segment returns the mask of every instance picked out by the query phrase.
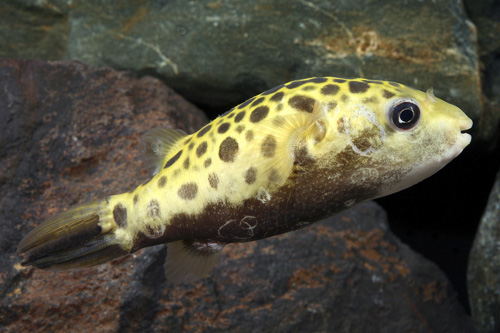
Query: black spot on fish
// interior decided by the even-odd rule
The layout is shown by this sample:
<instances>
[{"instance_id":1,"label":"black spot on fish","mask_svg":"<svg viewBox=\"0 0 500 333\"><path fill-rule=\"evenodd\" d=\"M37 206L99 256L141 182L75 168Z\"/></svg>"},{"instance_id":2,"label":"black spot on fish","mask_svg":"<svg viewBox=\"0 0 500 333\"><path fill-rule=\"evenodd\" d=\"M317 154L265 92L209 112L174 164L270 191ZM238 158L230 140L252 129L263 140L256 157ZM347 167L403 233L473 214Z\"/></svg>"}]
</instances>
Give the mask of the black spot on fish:
<instances>
[{"instance_id":1,"label":"black spot on fish","mask_svg":"<svg viewBox=\"0 0 500 333\"><path fill-rule=\"evenodd\" d=\"M250 121L254 123L256 123L264 119L267 115L269 111L269 108L266 106L260 106L253 110L250 116Z\"/></svg>"},{"instance_id":2,"label":"black spot on fish","mask_svg":"<svg viewBox=\"0 0 500 333\"><path fill-rule=\"evenodd\" d=\"M270 98L270 101L278 102L281 101L284 95L284 93L283 92L279 92L275 94Z\"/></svg>"},{"instance_id":3,"label":"black spot on fish","mask_svg":"<svg viewBox=\"0 0 500 333\"><path fill-rule=\"evenodd\" d=\"M167 163L166 163L164 168L167 168L173 165L180 157L182 153L182 150L180 150L177 154L167 161Z\"/></svg>"},{"instance_id":4,"label":"black spot on fish","mask_svg":"<svg viewBox=\"0 0 500 333\"><path fill-rule=\"evenodd\" d=\"M382 94L384 98L389 99L395 96L395 94L394 93L389 91L385 89L383 89L383 94Z\"/></svg>"},{"instance_id":5,"label":"black spot on fish","mask_svg":"<svg viewBox=\"0 0 500 333\"><path fill-rule=\"evenodd\" d=\"M342 83L346 82L346 79L334 79L333 81L337 83Z\"/></svg>"},{"instance_id":6,"label":"black spot on fish","mask_svg":"<svg viewBox=\"0 0 500 333\"><path fill-rule=\"evenodd\" d=\"M136 205L139 199L139 198L138 194L135 194L133 198L133 202L135 206Z\"/></svg>"},{"instance_id":7,"label":"black spot on fish","mask_svg":"<svg viewBox=\"0 0 500 333\"><path fill-rule=\"evenodd\" d=\"M338 85L331 84L327 84L329 85L325 85L321 90L321 93L324 95L329 95L333 96L337 94L339 92L340 88Z\"/></svg>"},{"instance_id":8,"label":"black spot on fish","mask_svg":"<svg viewBox=\"0 0 500 333\"><path fill-rule=\"evenodd\" d=\"M256 106L260 104L264 101L265 98L263 97L261 97L259 98L252 103L251 106L252 107Z\"/></svg>"},{"instance_id":9,"label":"black spot on fish","mask_svg":"<svg viewBox=\"0 0 500 333\"><path fill-rule=\"evenodd\" d=\"M196 154L198 158L202 156L207 150L207 146L208 146L206 141L204 141L198 146L196 150Z\"/></svg>"},{"instance_id":10,"label":"black spot on fish","mask_svg":"<svg viewBox=\"0 0 500 333\"><path fill-rule=\"evenodd\" d=\"M117 204L116 204L113 210L113 217L118 226L122 228L126 228L127 226L127 211L125 207L120 203L119 203Z\"/></svg>"},{"instance_id":11,"label":"black spot on fish","mask_svg":"<svg viewBox=\"0 0 500 333\"><path fill-rule=\"evenodd\" d=\"M245 115L245 111L241 111L243 112L238 113L235 118L234 121L236 123L240 122L244 117Z\"/></svg>"},{"instance_id":12,"label":"black spot on fish","mask_svg":"<svg viewBox=\"0 0 500 333\"><path fill-rule=\"evenodd\" d=\"M338 104L336 103L338 102L333 101L331 103L330 101L327 105L328 109L328 112L330 112L334 110Z\"/></svg>"},{"instance_id":13,"label":"black spot on fish","mask_svg":"<svg viewBox=\"0 0 500 333\"><path fill-rule=\"evenodd\" d=\"M230 124L228 123L224 123L220 125L218 129L218 133L222 134L226 132L230 128Z\"/></svg>"},{"instance_id":14,"label":"black spot on fish","mask_svg":"<svg viewBox=\"0 0 500 333\"><path fill-rule=\"evenodd\" d=\"M245 135L246 140L250 142L253 139L254 135L253 131L252 130L248 130Z\"/></svg>"},{"instance_id":15,"label":"black spot on fish","mask_svg":"<svg viewBox=\"0 0 500 333\"><path fill-rule=\"evenodd\" d=\"M345 127L344 120L343 118L339 118L337 122L337 129L339 133L344 133L345 131Z\"/></svg>"},{"instance_id":16,"label":"black spot on fish","mask_svg":"<svg viewBox=\"0 0 500 333\"><path fill-rule=\"evenodd\" d=\"M364 80L362 81L366 83L377 84L384 84L380 81L374 80Z\"/></svg>"},{"instance_id":17,"label":"black spot on fish","mask_svg":"<svg viewBox=\"0 0 500 333\"><path fill-rule=\"evenodd\" d=\"M159 188L163 188L165 185L167 181L167 177L166 176L162 176L158 181L158 186Z\"/></svg>"},{"instance_id":18,"label":"black spot on fish","mask_svg":"<svg viewBox=\"0 0 500 333\"><path fill-rule=\"evenodd\" d=\"M366 92L369 88L370 87L369 84L363 82L355 81L350 81L349 84L349 89L351 93L362 93Z\"/></svg>"},{"instance_id":19,"label":"black spot on fish","mask_svg":"<svg viewBox=\"0 0 500 333\"><path fill-rule=\"evenodd\" d=\"M304 87L300 90L305 91L311 91L316 89L318 87L314 85L308 85Z\"/></svg>"},{"instance_id":20,"label":"black spot on fish","mask_svg":"<svg viewBox=\"0 0 500 333\"><path fill-rule=\"evenodd\" d=\"M244 177L247 184L253 184L256 180L256 172L257 172L255 168L251 167L246 171L246 172Z\"/></svg>"},{"instance_id":21,"label":"black spot on fish","mask_svg":"<svg viewBox=\"0 0 500 333\"><path fill-rule=\"evenodd\" d=\"M188 147L188 150L192 150L194 146L194 142L191 142Z\"/></svg>"},{"instance_id":22,"label":"black spot on fish","mask_svg":"<svg viewBox=\"0 0 500 333\"><path fill-rule=\"evenodd\" d=\"M216 173L210 173L208 177L208 179L209 183L212 188L217 189L218 185L219 179Z\"/></svg>"},{"instance_id":23,"label":"black spot on fish","mask_svg":"<svg viewBox=\"0 0 500 333\"><path fill-rule=\"evenodd\" d=\"M185 200L193 200L196 196L198 191L198 187L196 183L190 182L191 183L186 183L181 186L178 191L178 193L179 197Z\"/></svg>"},{"instance_id":24,"label":"black spot on fish","mask_svg":"<svg viewBox=\"0 0 500 333\"><path fill-rule=\"evenodd\" d=\"M241 125L238 125L236 128L236 130L239 134L240 133L245 129L245 126Z\"/></svg>"},{"instance_id":25,"label":"black spot on fish","mask_svg":"<svg viewBox=\"0 0 500 333\"><path fill-rule=\"evenodd\" d=\"M274 156L276 148L277 142L276 144L276 140L273 135L268 135L264 141L261 147L261 152L263 157L270 158Z\"/></svg>"},{"instance_id":26,"label":"black spot on fish","mask_svg":"<svg viewBox=\"0 0 500 333\"><path fill-rule=\"evenodd\" d=\"M288 102L290 106L298 110L310 113L312 113L314 108L314 105L316 101L315 99L300 95L297 95L291 98L290 98L289 102Z\"/></svg>"},{"instance_id":27,"label":"black spot on fish","mask_svg":"<svg viewBox=\"0 0 500 333\"><path fill-rule=\"evenodd\" d=\"M205 134L210 130L212 125L210 124L206 126L198 132L197 137L201 137Z\"/></svg>"},{"instance_id":28,"label":"black spot on fish","mask_svg":"<svg viewBox=\"0 0 500 333\"><path fill-rule=\"evenodd\" d=\"M389 84L395 87L400 87L401 85L399 83L393 82L388 82Z\"/></svg>"},{"instance_id":29,"label":"black spot on fish","mask_svg":"<svg viewBox=\"0 0 500 333\"><path fill-rule=\"evenodd\" d=\"M147 208L147 213L148 217L153 218L159 218L161 214L160 211L160 207L159 202L155 199L153 199L148 203Z\"/></svg>"},{"instance_id":30,"label":"black spot on fish","mask_svg":"<svg viewBox=\"0 0 500 333\"><path fill-rule=\"evenodd\" d=\"M189 157L187 157L184 161L183 165L184 169L187 169L185 170L189 169L190 161Z\"/></svg>"},{"instance_id":31,"label":"black spot on fish","mask_svg":"<svg viewBox=\"0 0 500 333\"><path fill-rule=\"evenodd\" d=\"M233 162L236 154L238 152L239 148L237 141L234 138L230 137L225 138L220 145L219 150L219 156L222 161L227 162Z\"/></svg>"},{"instance_id":32,"label":"black spot on fish","mask_svg":"<svg viewBox=\"0 0 500 333\"><path fill-rule=\"evenodd\" d=\"M211 165L212 162L211 158L209 158L205 160L204 163L204 167L207 168Z\"/></svg>"},{"instance_id":33,"label":"black spot on fish","mask_svg":"<svg viewBox=\"0 0 500 333\"><path fill-rule=\"evenodd\" d=\"M367 104L370 103L378 103L378 99L376 97L372 96L373 97L365 98L363 99L363 103Z\"/></svg>"}]
</instances>

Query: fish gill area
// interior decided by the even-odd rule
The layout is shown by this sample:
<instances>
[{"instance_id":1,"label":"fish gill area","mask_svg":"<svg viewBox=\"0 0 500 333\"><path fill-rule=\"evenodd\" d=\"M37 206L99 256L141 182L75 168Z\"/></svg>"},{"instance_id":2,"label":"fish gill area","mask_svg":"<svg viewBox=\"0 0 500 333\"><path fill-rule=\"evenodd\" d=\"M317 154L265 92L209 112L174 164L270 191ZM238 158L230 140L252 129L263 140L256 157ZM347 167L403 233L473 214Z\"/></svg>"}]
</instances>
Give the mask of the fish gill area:
<instances>
[{"instance_id":1,"label":"fish gill area","mask_svg":"<svg viewBox=\"0 0 500 333\"><path fill-rule=\"evenodd\" d=\"M497 0L433 1L353 1L301 0L127 1L6 0L0 4L0 332L46 331L239 332L499 332L500 328L500 150L498 143L500 111L500 8ZM190 133L233 106L265 90L287 81L314 76L362 77L395 81L423 90L433 87L436 96L460 107L474 122L472 144L442 171L414 187L385 198L363 204L304 229L260 241L228 245L210 276L193 284L175 285L165 280L163 269L166 253L165 246L151 247L107 264L79 271L49 272L22 267L15 248L21 237L43 220L71 206L132 189L149 178L140 153L141 135L155 126L178 128Z\"/></svg>"}]
</instances>

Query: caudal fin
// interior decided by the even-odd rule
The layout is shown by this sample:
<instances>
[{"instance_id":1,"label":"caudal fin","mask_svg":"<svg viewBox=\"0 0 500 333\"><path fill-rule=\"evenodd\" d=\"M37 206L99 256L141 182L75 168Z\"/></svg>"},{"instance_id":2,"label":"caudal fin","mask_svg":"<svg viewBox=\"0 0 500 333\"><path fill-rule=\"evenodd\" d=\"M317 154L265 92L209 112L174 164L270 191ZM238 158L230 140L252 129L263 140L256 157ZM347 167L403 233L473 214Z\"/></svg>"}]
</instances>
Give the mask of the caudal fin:
<instances>
[{"instance_id":1,"label":"caudal fin","mask_svg":"<svg viewBox=\"0 0 500 333\"><path fill-rule=\"evenodd\" d=\"M32 265L38 268L52 270L59 270L88 267L103 263L129 253L121 247L111 227L103 227L111 212L107 212L105 201L98 201L72 208L47 220L26 235L20 242L18 246L18 252L23 258L22 266Z\"/></svg>"}]
</instances>

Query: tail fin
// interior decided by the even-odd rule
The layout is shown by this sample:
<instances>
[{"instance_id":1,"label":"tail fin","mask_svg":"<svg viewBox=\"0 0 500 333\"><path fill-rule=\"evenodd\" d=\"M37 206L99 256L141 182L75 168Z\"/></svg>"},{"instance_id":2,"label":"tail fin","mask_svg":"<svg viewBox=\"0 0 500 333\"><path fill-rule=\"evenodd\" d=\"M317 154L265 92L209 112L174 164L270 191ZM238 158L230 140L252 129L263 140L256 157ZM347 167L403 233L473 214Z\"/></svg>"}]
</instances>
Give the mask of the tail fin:
<instances>
[{"instance_id":1,"label":"tail fin","mask_svg":"<svg viewBox=\"0 0 500 333\"><path fill-rule=\"evenodd\" d=\"M107 211L105 201L98 201L72 208L47 220L26 235L20 242L18 246L18 251L24 259L21 265L26 266L30 265L39 268L51 270L59 270L88 267L103 263L129 253L121 247L107 220L112 213Z\"/></svg>"}]
</instances>

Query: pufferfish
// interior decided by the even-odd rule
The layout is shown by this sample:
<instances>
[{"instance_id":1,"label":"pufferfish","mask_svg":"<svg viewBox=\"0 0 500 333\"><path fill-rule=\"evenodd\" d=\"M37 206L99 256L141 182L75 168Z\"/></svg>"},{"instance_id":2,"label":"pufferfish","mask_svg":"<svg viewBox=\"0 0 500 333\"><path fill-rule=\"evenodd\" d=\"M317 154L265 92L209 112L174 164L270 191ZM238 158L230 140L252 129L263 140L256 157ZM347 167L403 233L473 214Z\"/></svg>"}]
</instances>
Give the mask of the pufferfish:
<instances>
[{"instance_id":1,"label":"pufferfish","mask_svg":"<svg viewBox=\"0 0 500 333\"><path fill-rule=\"evenodd\" d=\"M26 235L19 243L18 251L24 258L23 264L51 270L61 270L94 266L154 245L167 244L165 269L167 280L175 282L192 282L207 275L216 263L225 245L236 242L249 242L296 230L365 201L400 191L432 175L461 153L471 140L471 135L461 132L472 128L472 121L458 108L435 97L431 88L425 93L394 82L361 79L348 79L329 77L313 77L277 86L243 102L193 134L171 129L152 129L145 137L147 159L154 170L154 177L131 192L109 196L103 200L77 206L47 220Z\"/></svg>"}]
</instances>

